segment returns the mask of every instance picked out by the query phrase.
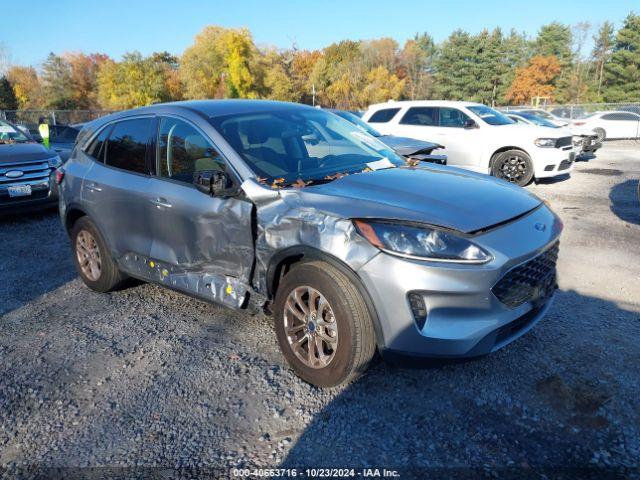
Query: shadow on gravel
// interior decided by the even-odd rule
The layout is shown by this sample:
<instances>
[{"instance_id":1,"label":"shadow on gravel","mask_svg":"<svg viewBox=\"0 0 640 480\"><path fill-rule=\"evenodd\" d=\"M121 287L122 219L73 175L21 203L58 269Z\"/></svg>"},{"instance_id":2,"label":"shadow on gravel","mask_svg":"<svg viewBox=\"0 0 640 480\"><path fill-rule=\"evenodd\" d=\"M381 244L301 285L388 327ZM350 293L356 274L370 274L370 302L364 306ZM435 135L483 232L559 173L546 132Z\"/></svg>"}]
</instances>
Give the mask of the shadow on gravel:
<instances>
[{"instance_id":1,"label":"shadow on gravel","mask_svg":"<svg viewBox=\"0 0 640 480\"><path fill-rule=\"evenodd\" d=\"M566 181L570 179L571 178L571 174L569 173L565 173L567 174L558 175L554 177L545 178L541 178L535 181L536 184L550 185Z\"/></svg>"},{"instance_id":2,"label":"shadow on gravel","mask_svg":"<svg viewBox=\"0 0 640 480\"><path fill-rule=\"evenodd\" d=\"M38 297L54 290L76 277L76 273L72 261L68 240L55 209L42 212L8 216L0 216L0 243L2 247L0 259L0 315L21 307Z\"/></svg>"},{"instance_id":3,"label":"shadow on gravel","mask_svg":"<svg viewBox=\"0 0 640 480\"><path fill-rule=\"evenodd\" d=\"M294 443L280 467L316 468L327 467L371 467L397 469L401 478L555 478L628 478L613 469L638 464L639 426L633 419L639 410L633 365L640 359L640 350L628 336L640 333L640 314L635 306L620 308L614 303L568 291L560 291L549 314L528 333L502 350L472 362L435 364L422 370L394 368L381 363L356 382L348 386L314 417Z\"/></svg>"},{"instance_id":4,"label":"shadow on gravel","mask_svg":"<svg viewBox=\"0 0 640 480\"><path fill-rule=\"evenodd\" d=\"M626 222L638 225L640 225L640 201L639 197L640 193L638 180L627 180L614 186L609 193L609 198L611 202L611 210L617 217Z\"/></svg>"}]
</instances>

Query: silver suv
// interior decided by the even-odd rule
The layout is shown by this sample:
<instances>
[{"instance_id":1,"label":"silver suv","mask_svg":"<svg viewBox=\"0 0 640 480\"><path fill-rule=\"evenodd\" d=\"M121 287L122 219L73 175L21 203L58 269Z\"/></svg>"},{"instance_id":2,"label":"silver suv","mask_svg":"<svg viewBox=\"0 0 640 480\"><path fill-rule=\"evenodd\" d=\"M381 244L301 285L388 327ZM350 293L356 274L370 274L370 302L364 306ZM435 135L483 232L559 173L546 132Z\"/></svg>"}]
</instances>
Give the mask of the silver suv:
<instances>
[{"instance_id":1,"label":"silver suv","mask_svg":"<svg viewBox=\"0 0 640 480\"><path fill-rule=\"evenodd\" d=\"M262 310L273 315L277 339L290 366L306 381L325 387L341 384L364 371L375 354L444 357L478 356L497 350L529 330L547 311L556 287L555 266L562 223L543 202L520 188L484 175L431 164L408 164L376 139L334 114L302 105L267 101L227 100L163 104L115 114L85 125L60 181L60 216L71 237L74 258L83 281L95 291L106 292L119 286L127 276L151 282L235 309Z\"/></svg>"}]
</instances>

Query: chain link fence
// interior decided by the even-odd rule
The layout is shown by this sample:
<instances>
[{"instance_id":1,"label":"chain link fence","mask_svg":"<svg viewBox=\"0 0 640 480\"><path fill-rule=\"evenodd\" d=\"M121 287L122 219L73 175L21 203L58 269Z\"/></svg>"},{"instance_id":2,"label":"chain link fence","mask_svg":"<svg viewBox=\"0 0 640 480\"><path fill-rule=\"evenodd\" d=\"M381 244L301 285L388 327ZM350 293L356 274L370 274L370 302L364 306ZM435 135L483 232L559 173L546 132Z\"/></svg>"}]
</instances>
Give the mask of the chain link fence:
<instances>
[{"instance_id":1,"label":"chain link fence","mask_svg":"<svg viewBox=\"0 0 640 480\"><path fill-rule=\"evenodd\" d=\"M0 118L8 121L12 123L24 126L30 129L36 128L42 116L52 125L74 125L87 122L109 114L115 112L104 110L0 110Z\"/></svg>"}]
</instances>

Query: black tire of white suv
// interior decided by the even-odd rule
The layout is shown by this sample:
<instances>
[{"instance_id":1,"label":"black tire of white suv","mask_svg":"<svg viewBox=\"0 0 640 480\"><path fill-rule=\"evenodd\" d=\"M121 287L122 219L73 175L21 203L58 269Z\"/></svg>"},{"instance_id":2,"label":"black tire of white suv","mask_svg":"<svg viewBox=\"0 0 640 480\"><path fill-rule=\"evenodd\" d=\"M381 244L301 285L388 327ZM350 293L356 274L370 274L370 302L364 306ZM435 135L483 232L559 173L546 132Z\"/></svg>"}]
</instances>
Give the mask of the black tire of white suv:
<instances>
[{"instance_id":1,"label":"black tire of white suv","mask_svg":"<svg viewBox=\"0 0 640 480\"><path fill-rule=\"evenodd\" d=\"M371 315L362 296L350 279L334 266L322 261L313 261L294 266L283 278L277 290L274 307L275 329L278 342L285 358L293 370L304 380L319 387L332 387L351 381L365 371L373 359L376 349L375 335Z\"/></svg>"},{"instance_id":2,"label":"black tire of white suv","mask_svg":"<svg viewBox=\"0 0 640 480\"><path fill-rule=\"evenodd\" d=\"M101 235L93 223L88 217L84 216L77 220L71 230L70 236L74 262L82 280L92 290L103 293L111 291L120 286L127 277L120 271L111 256Z\"/></svg>"},{"instance_id":3,"label":"black tire of white suv","mask_svg":"<svg viewBox=\"0 0 640 480\"><path fill-rule=\"evenodd\" d=\"M509 182L523 187L529 184L532 180L534 176L534 171L533 164L528 154L521 150L513 149L495 154L491 163L491 175Z\"/></svg>"}]
</instances>

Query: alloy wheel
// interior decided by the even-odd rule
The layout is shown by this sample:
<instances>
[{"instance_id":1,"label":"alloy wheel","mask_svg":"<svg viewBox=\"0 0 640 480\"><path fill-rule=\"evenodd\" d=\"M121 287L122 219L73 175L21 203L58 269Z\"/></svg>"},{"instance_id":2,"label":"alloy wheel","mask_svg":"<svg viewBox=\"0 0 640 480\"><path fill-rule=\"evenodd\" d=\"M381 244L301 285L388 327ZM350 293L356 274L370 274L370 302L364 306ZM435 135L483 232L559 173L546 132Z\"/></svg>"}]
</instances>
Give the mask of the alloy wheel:
<instances>
[{"instance_id":1,"label":"alloy wheel","mask_svg":"<svg viewBox=\"0 0 640 480\"><path fill-rule=\"evenodd\" d=\"M501 178L513 183L519 183L526 175L527 164L524 158L519 155L513 154L503 160L499 168L500 179Z\"/></svg>"},{"instance_id":2,"label":"alloy wheel","mask_svg":"<svg viewBox=\"0 0 640 480\"><path fill-rule=\"evenodd\" d=\"M102 270L102 264L99 247L93 235L86 230L81 230L76 237L76 254L79 266L84 276L94 282L99 280Z\"/></svg>"},{"instance_id":3,"label":"alloy wheel","mask_svg":"<svg viewBox=\"0 0 640 480\"><path fill-rule=\"evenodd\" d=\"M326 367L334 359L338 343L338 331L336 319L330 304L318 290L307 286L300 286L290 292L285 303L284 316L284 324L286 337L289 345L296 356L307 367L317 369Z\"/></svg>"}]
</instances>

